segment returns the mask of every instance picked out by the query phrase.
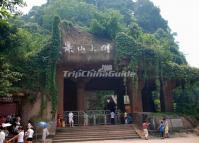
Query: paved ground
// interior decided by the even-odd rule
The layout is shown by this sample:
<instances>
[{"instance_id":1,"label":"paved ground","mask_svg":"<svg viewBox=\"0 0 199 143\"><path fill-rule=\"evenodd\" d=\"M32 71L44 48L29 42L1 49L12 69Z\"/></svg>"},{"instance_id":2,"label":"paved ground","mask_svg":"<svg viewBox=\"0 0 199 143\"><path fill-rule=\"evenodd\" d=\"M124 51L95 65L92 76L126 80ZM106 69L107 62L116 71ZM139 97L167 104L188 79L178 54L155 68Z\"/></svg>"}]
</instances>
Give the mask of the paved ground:
<instances>
[{"instance_id":1,"label":"paved ground","mask_svg":"<svg viewBox=\"0 0 199 143\"><path fill-rule=\"evenodd\" d=\"M192 135L188 135L185 137L178 137L166 139L154 139L144 140L140 139L130 140L117 140L101 141L96 141L80 142L83 143L199 143L199 136Z\"/></svg>"}]
</instances>

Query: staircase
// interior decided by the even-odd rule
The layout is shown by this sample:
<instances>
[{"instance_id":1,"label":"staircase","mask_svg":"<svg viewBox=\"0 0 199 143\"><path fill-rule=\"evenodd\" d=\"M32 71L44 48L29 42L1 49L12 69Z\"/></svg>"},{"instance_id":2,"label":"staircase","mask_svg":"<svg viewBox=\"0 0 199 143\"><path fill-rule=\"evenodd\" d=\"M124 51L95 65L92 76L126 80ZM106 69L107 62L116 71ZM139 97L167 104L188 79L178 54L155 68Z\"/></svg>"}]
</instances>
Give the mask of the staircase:
<instances>
[{"instance_id":1,"label":"staircase","mask_svg":"<svg viewBox=\"0 0 199 143\"><path fill-rule=\"evenodd\" d=\"M54 143L77 142L84 141L105 140L110 140L125 139L129 139L140 138L134 129L133 125L99 125L97 126L85 126L70 128L69 127L65 128L58 128L55 136L53 140Z\"/></svg>"}]
</instances>

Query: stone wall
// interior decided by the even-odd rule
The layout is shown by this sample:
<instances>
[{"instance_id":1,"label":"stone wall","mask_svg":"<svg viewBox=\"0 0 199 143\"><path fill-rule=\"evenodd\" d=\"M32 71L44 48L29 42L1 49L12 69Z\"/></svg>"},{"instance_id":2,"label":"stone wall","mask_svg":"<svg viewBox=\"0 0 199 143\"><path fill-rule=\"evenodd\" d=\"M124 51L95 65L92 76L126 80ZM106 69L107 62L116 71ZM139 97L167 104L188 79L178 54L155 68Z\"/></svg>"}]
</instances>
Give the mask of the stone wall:
<instances>
[{"instance_id":1,"label":"stone wall","mask_svg":"<svg viewBox=\"0 0 199 143\"><path fill-rule=\"evenodd\" d=\"M141 128L142 128L142 124L144 120L148 120L146 121L150 123L150 130L154 130L154 131L156 130L157 132L160 122L164 119L162 118L166 118L169 124L170 130L171 131L173 131L181 129L193 129L194 127L194 126L186 117L175 115L157 115L153 113L149 113L149 112L147 113L134 113L133 115L133 119L136 124Z\"/></svg>"},{"instance_id":2,"label":"stone wall","mask_svg":"<svg viewBox=\"0 0 199 143\"><path fill-rule=\"evenodd\" d=\"M32 102L31 103L29 99L27 98L29 97L25 97L23 100L22 105L22 113L21 111L22 120L25 124L26 123L30 120L34 121L35 120L40 120L44 119L45 120L49 120L49 122L52 118L51 111L51 101L47 99L44 100L47 100L46 107L47 108L43 109L43 114L41 114L42 102L42 97L41 93L38 93L36 96L34 101Z\"/></svg>"}]
</instances>

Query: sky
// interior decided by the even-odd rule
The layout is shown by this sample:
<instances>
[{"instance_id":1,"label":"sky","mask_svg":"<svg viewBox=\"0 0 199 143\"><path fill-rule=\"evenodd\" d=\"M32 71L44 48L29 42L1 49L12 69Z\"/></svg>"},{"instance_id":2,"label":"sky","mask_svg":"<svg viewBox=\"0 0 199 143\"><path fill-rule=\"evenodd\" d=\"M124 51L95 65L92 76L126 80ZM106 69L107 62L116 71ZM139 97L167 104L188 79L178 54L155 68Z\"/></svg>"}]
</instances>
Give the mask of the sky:
<instances>
[{"instance_id":1,"label":"sky","mask_svg":"<svg viewBox=\"0 0 199 143\"><path fill-rule=\"evenodd\" d=\"M199 12L199 7L198 9L199 1L197 0L150 0L153 1L156 6L160 8L162 17L166 20L168 21L169 27L170 27L172 31L177 33L176 40L178 42L179 42L180 49L184 54L190 66L197 67L199 68L199 20L198 16ZM30 10L32 6L36 5L38 6L43 4L47 1L45 0L25 0L27 4L27 7L23 8L22 12L26 13Z\"/></svg>"}]
</instances>

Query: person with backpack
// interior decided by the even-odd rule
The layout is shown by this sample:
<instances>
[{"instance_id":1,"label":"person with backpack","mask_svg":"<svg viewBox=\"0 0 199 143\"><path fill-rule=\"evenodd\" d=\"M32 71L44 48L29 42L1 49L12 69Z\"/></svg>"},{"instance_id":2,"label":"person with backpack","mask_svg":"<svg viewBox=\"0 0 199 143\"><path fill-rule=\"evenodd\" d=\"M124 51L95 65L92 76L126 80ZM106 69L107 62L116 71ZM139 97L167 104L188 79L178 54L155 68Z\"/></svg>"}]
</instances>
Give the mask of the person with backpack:
<instances>
[{"instance_id":1,"label":"person with backpack","mask_svg":"<svg viewBox=\"0 0 199 143\"><path fill-rule=\"evenodd\" d=\"M162 139L164 139L164 133L165 127L163 121L161 121L159 128L160 134Z\"/></svg>"}]
</instances>

